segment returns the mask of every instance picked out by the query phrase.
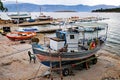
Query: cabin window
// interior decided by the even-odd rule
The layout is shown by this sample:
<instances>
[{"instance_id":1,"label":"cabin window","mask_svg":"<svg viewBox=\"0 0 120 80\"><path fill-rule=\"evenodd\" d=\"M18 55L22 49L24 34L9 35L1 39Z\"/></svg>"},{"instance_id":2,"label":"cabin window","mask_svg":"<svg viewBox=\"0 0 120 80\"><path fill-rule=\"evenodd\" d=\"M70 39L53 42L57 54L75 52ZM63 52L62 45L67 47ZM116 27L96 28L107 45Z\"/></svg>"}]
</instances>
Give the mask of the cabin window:
<instances>
[{"instance_id":1,"label":"cabin window","mask_svg":"<svg viewBox=\"0 0 120 80\"><path fill-rule=\"evenodd\" d=\"M74 39L74 35L70 35L70 39Z\"/></svg>"},{"instance_id":2,"label":"cabin window","mask_svg":"<svg viewBox=\"0 0 120 80\"><path fill-rule=\"evenodd\" d=\"M57 32L56 33L57 38L60 38L60 34L61 33Z\"/></svg>"},{"instance_id":3,"label":"cabin window","mask_svg":"<svg viewBox=\"0 0 120 80\"><path fill-rule=\"evenodd\" d=\"M65 41L65 34L61 34L61 39L64 39Z\"/></svg>"}]
</instances>

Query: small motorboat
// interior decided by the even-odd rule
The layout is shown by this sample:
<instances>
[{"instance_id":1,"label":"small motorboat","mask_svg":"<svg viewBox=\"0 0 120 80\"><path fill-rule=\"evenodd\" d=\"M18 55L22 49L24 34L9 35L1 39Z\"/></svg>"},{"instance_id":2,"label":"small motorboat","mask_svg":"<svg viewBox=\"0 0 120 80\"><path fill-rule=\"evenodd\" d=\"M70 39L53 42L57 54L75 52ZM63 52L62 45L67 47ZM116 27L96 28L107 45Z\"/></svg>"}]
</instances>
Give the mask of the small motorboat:
<instances>
[{"instance_id":1,"label":"small motorboat","mask_svg":"<svg viewBox=\"0 0 120 80\"><path fill-rule=\"evenodd\" d=\"M9 32L11 33L7 33L6 36L11 40L25 40L30 39L35 36L36 36L36 32Z\"/></svg>"},{"instance_id":2,"label":"small motorboat","mask_svg":"<svg viewBox=\"0 0 120 80\"><path fill-rule=\"evenodd\" d=\"M16 31L21 32L40 32L39 27L37 26L32 26L34 27L29 27L21 28L21 27L16 30Z\"/></svg>"}]
</instances>

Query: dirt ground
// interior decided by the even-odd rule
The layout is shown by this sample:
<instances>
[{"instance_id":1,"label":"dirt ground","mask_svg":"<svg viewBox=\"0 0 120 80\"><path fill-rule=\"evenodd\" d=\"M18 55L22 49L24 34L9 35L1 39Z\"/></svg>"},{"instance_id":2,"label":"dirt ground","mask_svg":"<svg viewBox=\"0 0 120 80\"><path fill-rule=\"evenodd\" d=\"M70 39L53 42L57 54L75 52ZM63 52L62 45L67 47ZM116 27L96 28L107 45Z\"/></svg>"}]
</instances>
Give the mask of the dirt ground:
<instances>
[{"instance_id":1,"label":"dirt ground","mask_svg":"<svg viewBox=\"0 0 120 80\"><path fill-rule=\"evenodd\" d=\"M29 43L29 41L26 41L26 43L22 44L21 45L19 41L16 41L14 42L9 40L4 36L0 35L0 80L49 80L51 79L41 77L42 74L45 73L48 68L49 67L43 66L45 65L40 64L40 62L37 58L36 63L31 62L30 64L29 60L29 57L27 53L29 51L31 51L32 53L31 46ZM113 54L109 52L104 50L101 50L96 54L99 55L97 64L90 66L90 69L86 70L87 69L81 70L74 70L73 72L75 75L63 77L63 80L120 80L120 57L115 54ZM40 43L44 43L43 42L44 39L42 33L41 35L37 35L40 37ZM57 78L54 78L54 80L60 80L58 76Z\"/></svg>"}]
</instances>

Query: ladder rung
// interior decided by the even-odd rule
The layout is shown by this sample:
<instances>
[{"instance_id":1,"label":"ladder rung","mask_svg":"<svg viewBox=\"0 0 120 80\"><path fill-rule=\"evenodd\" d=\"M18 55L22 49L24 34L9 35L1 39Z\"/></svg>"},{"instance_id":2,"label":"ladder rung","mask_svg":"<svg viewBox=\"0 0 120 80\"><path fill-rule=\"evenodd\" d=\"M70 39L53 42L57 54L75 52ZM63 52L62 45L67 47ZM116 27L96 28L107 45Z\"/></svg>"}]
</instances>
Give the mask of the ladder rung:
<instances>
[{"instance_id":1,"label":"ladder rung","mask_svg":"<svg viewBox=\"0 0 120 80\"><path fill-rule=\"evenodd\" d=\"M62 68L53 68L50 70L62 70Z\"/></svg>"}]
</instances>

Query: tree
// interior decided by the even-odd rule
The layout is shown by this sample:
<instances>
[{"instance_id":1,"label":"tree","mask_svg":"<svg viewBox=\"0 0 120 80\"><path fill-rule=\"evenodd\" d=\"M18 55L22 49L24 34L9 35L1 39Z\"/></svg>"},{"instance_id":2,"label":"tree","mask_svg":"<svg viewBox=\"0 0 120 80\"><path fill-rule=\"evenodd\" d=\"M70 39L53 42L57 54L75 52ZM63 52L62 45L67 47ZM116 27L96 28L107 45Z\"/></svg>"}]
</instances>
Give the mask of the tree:
<instances>
[{"instance_id":1,"label":"tree","mask_svg":"<svg viewBox=\"0 0 120 80\"><path fill-rule=\"evenodd\" d=\"M2 1L0 0L0 11L3 11L1 12L5 11L5 12L9 10L5 7L4 6Z\"/></svg>"}]
</instances>

